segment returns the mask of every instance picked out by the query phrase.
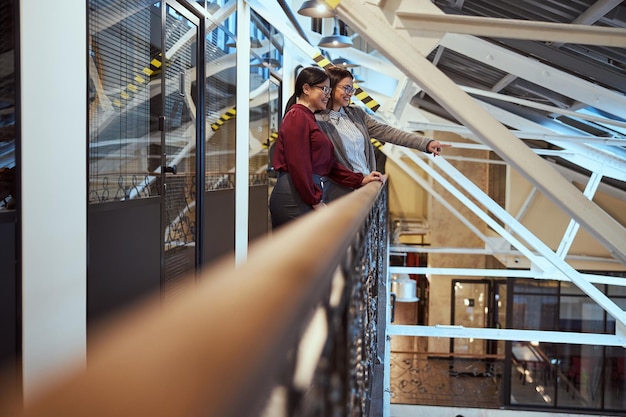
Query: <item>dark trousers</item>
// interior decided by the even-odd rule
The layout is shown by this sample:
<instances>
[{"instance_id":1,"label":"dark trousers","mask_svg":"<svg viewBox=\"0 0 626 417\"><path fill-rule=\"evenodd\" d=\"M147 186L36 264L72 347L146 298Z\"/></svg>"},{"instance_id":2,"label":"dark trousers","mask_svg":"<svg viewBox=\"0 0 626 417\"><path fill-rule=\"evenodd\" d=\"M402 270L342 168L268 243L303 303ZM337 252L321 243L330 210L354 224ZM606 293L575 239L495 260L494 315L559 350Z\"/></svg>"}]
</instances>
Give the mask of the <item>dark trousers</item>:
<instances>
[{"instance_id":1,"label":"dark trousers","mask_svg":"<svg viewBox=\"0 0 626 417\"><path fill-rule=\"evenodd\" d=\"M329 203L343 196L348 194L354 190L352 188L348 188L336 183L329 179L323 182L323 200L325 203Z\"/></svg>"},{"instance_id":2,"label":"dark trousers","mask_svg":"<svg viewBox=\"0 0 626 417\"><path fill-rule=\"evenodd\" d=\"M278 176L277 182L272 191L269 201L269 206L272 224L272 228L275 229L313 210L312 206L304 202L294 187L292 179L289 173L281 172ZM314 182L321 188L321 177L315 174L313 177Z\"/></svg>"}]
</instances>

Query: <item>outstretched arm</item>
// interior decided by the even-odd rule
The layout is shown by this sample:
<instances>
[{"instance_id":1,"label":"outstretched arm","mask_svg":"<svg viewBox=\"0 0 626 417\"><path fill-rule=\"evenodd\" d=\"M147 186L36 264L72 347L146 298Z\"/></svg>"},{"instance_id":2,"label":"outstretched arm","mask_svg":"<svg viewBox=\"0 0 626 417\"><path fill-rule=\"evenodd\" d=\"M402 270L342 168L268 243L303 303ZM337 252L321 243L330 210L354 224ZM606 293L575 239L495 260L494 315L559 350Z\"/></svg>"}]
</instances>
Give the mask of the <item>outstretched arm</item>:
<instances>
[{"instance_id":1,"label":"outstretched arm","mask_svg":"<svg viewBox=\"0 0 626 417\"><path fill-rule=\"evenodd\" d=\"M427 152L431 153L435 156L436 156L440 155L443 149L444 148L453 146L450 144L445 144L440 142L436 140L432 140L428 145L427 148Z\"/></svg>"}]
</instances>

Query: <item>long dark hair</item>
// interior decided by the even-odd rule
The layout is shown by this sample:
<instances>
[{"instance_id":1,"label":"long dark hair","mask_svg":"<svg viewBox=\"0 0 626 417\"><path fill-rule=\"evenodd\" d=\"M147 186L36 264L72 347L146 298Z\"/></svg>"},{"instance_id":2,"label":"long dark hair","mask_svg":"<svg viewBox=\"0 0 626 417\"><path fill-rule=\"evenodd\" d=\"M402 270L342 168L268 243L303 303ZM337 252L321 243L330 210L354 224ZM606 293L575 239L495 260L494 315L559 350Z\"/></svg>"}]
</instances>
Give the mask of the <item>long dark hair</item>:
<instances>
[{"instance_id":1,"label":"long dark hair","mask_svg":"<svg viewBox=\"0 0 626 417\"><path fill-rule=\"evenodd\" d=\"M327 106L328 110L333 108L333 99L336 88L340 81L349 76L353 81L354 76L349 70L336 66L331 66L325 69L330 81L331 92L330 95L331 99L328 101Z\"/></svg>"},{"instance_id":2,"label":"long dark hair","mask_svg":"<svg viewBox=\"0 0 626 417\"><path fill-rule=\"evenodd\" d=\"M292 105L296 103L297 98L303 94L303 88L305 84L312 86L323 82L330 77L321 67L309 66L311 67L306 67L301 70L296 79L295 88L295 92L289 99L286 105L284 114L285 112L285 115Z\"/></svg>"}]
</instances>

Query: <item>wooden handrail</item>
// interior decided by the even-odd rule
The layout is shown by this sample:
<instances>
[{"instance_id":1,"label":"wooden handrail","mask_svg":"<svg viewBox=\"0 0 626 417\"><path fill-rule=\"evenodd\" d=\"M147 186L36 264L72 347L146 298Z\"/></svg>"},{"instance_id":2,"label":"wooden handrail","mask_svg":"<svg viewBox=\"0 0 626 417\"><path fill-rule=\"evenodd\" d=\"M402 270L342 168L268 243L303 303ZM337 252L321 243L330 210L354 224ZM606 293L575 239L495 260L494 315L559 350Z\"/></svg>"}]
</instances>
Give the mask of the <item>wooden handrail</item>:
<instances>
[{"instance_id":1,"label":"wooden handrail","mask_svg":"<svg viewBox=\"0 0 626 417\"><path fill-rule=\"evenodd\" d=\"M246 263L235 267L232 258L223 259L201 271L197 285L163 305L156 299L149 300L105 325L90 342L86 368L57 384L18 414L27 417L58 416L123 416L180 417L199 416L240 417L254 415L264 405L304 322L329 288L334 271L368 215L381 189L381 183L372 183L300 219L251 245Z\"/></svg>"}]
</instances>

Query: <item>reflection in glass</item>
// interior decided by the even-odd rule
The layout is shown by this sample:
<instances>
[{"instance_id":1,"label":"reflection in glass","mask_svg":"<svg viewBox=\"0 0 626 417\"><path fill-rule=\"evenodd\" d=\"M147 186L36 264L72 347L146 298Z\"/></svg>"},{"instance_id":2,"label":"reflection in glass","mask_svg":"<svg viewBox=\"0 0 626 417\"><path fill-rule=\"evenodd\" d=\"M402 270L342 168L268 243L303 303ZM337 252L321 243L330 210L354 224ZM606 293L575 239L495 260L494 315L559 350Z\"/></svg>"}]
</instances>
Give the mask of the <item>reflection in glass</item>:
<instances>
[{"instance_id":1,"label":"reflection in glass","mask_svg":"<svg viewBox=\"0 0 626 417\"><path fill-rule=\"evenodd\" d=\"M606 409L619 410L626 410L626 349L619 347L606 347L606 358L604 370L605 386L604 392L605 396L604 400Z\"/></svg>"},{"instance_id":2,"label":"reflection in glass","mask_svg":"<svg viewBox=\"0 0 626 417\"><path fill-rule=\"evenodd\" d=\"M196 116L197 112L196 104L198 84L196 80L197 46L198 27L167 4L165 33L166 65L164 69L165 89L162 95L164 102L164 130L165 134L164 149L159 149L165 160L165 168L161 178L165 183L165 233L166 277L171 278L170 269L176 269L177 273L182 275L185 271L193 269L194 249L196 226ZM176 260L177 268L168 268L170 257ZM181 268L181 263L187 267Z\"/></svg>"},{"instance_id":3,"label":"reflection in glass","mask_svg":"<svg viewBox=\"0 0 626 417\"><path fill-rule=\"evenodd\" d=\"M161 21L159 4L141 6L125 1L89 0L89 7L89 136L89 203L98 203L148 197L159 194L159 188L156 184L161 168L159 121L160 101L158 82L162 67L158 44L160 38L151 36L151 27Z\"/></svg>"},{"instance_id":4,"label":"reflection in glass","mask_svg":"<svg viewBox=\"0 0 626 417\"><path fill-rule=\"evenodd\" d=\"M17 181L16 174L16 158L15 154L16 144L15 112L16 96L15 69L15 48L14 1L3 1L0 5L0 68L2 68L2 81L0 85L0 211L11 210L15 209L17 195L16 190Z\"/></svg>"},{"instance_id":5,"label":"reflection in glass","mask_svg":"<svg viewBox=\"0 0 626 417\"><path fill-rule=\"evenodd\" d=\"M511 350L512 365L511 380L511 404L529 404L549 406L554 406L556 399L554 382L557 378L557 372L558 368L554 359L553 349L550 344L521 342L513 342Z\"/></svg>"},{"instance_id":6,"label":"reflection in glass","mask_svg":"<svg viewBox=\"0 0 626 417\"><path fill-rule=\"evenodd\" d=\"M625 405L624 366L625 349L592 345L569 345L565 344L512 342L511 390L510 402L514 404L564 408L574 408L594 410L613 409L623 410ZM571 283L557 281L537 283L515 280L513 313L511 321L514 328L568 331L584 333L615 333L615 320L604 312L601 307ZM616 295L624 292L614 289L612 300L622 309L626 308L626 298ZM611 291L611 287L600 285L598 289Z\"/></svg>"},{"instance_id":7,"label":"reflection in glass","mask_svg":"<svg viewBox=\"0 0 626 417\"><path fill-rule=\"evenodd\" d=\"M454 286L454 315L452 324L459 325L470 328L483 328L487 327L488 284L481 282L474 283L465 281L466 282L456 282ZM454 352L459 353L479 355L487 353L485 340L481 339L465 338L457 338L453 340Z\"/></svg>"},{"instance_id":8,"label":"reflection in glass","mask_svg":"<svg viewBox=\"0 0 626 417\"><path fill-rule=\"evenodd\" d=\"M223 26L217 27L207 34L206 63L206 93L205 100L207 124L205 142L205 155L206 191L235 188L235 173L236 125L234 121L237 113L236 105L237 85L236 50L227 46L231 38L224 28L232 26L230 21L226 21ZM249 159L249 181L251 185L267 184L267 172L269 148L278 129L278 118L279 82L275 78L275 70L264 66L250 68L250 92L245 92L250 96ZM264 57L283 63L279 53L274 45L275 31L271 26L253 12L251 33L254 39L263 40L264 48L258 48L251 52L251 61Z\"/></svg>"}]
</instances>

